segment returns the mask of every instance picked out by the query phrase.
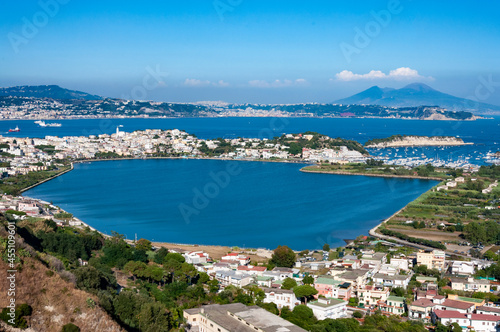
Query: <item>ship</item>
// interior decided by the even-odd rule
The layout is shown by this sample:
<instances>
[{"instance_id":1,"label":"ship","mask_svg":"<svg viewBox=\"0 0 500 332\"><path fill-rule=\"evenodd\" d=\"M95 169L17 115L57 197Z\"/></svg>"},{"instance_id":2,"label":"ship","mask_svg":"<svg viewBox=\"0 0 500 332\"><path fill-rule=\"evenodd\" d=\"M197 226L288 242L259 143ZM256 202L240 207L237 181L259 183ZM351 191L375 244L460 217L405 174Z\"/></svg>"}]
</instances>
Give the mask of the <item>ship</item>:
<instances>
[{"instance_id":1,"label":"ship","mask_svg":"<svg viewBox=\"0 0 500 332\"><path fill-rule=\"evenodd\" d=\"M47 123L44 121L38 120L40 121L35 121L35 123L39 125L41 127L60 127L63 125L59 123Z\"/></svg>"},{"instance_id":2,"label":"ship","mask_svg":"<svg viewBox=\"0 0 500 332\"><path fill-rule=\"evenodd\" d=\"M9 129L9 132L20 132L20 130L18 126L15 126L17 127L13 129Z\"/></svg>"}]
</instances>

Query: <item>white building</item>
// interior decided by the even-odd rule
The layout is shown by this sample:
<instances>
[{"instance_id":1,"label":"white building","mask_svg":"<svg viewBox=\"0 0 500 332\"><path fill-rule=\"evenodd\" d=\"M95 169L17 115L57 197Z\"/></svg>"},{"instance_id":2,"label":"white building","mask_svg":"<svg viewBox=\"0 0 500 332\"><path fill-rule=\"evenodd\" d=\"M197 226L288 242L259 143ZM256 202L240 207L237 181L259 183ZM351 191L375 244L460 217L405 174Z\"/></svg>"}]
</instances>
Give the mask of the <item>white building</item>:
<instances>
[{"instance_id":1,"label":"white building","mask_svg":"<svg viewBox=\"0 0 500 332\"><path fill-rule=\"evenodd\" d=\"M328 318L332 319L336 319L346 317L347 306L347 302L342 300L330 298L320 298L316 301L307 303L307 306L312 309L315 316L318 320L323 320Z\"/></svg>"},{"instance_id":2,"label":"white building","mask_svg":"<svg viewBox=\"0 0 500 332\"><path fill-rule=\"evenodd\" d=\"M262 288L265 293L265 299L262 301L265 303L275 303L280 310L284 307L288 307L292 311L296 305L300 305L301 301L297 298L292 290L288 290L272 288Z\"/></svg>"},{"instance_id":3,"label":"white building","mask_svg":"<svg viewBox=\"0 0 500 332\"><path fill-rule=\"evenodd\" d=\"M451 271L453 274L466 275L471 275L474 273L475 269L474 270L474 265L472 262L460 261L454 261L451 267Z\"/></svg>"}]
</instances>

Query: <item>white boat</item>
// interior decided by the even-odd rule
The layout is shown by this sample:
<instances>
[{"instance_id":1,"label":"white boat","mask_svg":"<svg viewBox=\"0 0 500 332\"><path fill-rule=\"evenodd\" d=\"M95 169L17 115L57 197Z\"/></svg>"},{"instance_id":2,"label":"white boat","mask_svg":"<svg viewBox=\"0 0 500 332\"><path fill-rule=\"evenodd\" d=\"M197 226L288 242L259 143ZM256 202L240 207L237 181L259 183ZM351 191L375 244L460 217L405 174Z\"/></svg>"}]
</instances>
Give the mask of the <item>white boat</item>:
<instances>
[{"instance_id":1,"label":"white boat","mask_svg":"<svg viewBox=\"0 0 500 332\"><path fill-rule=\"evenodd\" d=\"M41 127L60 127L63 125L59 123L47 123L44 121L38 120L40 121L35 121L35 123L39 125Z\"/></svg>"}]
</instances>

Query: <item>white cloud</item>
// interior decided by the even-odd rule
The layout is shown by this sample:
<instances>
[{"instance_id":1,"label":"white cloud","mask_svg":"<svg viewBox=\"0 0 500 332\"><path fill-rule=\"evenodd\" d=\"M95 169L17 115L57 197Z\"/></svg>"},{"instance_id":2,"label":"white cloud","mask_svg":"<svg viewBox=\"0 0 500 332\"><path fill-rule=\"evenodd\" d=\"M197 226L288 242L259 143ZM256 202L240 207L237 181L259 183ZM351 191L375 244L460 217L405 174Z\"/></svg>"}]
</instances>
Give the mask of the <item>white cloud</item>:
<instances>
[{"instance_id":1,"label":"white cloud","mask_svg":"<svg viewBox=\"0 0 500 332\"><path fill-rule=\"evenodd\" d=\"M417 70L412 69L408 67L401 67L390 71L389 74L386 74L381 71L377 70L373 70L366 74L356 74L351 71L345 70L341 72L336 74L336 80L341 81L369 80L383 79L404 80L425 79L432 80L432 77L425 77L420 75Z\"/></svg>"},{"instance_id":2,"label":"white cloud","mask_svg":"<svg viewBox=\"0 0 500 332\"><path fill-rule=\"evenodd\" d=\"M230 84L221 80L217 82L212 82L208 80L190 79L186 79L183 84L184 85L190 87L205 87L209 86L220 87L228 87Z\"/></svg>"},{"instance_id":3,"label":"white cloud","mask_svg":"<svg viewBox=\"0 0 500 332\"><path fill-rule=\"evenodd\" d=\"M264 88L279 88L297 86L304 86L309 85L308 81L304 79L300 78L302 79L290 80L277 80L270 82L262 80L255 80L249 81L249 85L253 87Z\"/></svg>"}]
</instances>

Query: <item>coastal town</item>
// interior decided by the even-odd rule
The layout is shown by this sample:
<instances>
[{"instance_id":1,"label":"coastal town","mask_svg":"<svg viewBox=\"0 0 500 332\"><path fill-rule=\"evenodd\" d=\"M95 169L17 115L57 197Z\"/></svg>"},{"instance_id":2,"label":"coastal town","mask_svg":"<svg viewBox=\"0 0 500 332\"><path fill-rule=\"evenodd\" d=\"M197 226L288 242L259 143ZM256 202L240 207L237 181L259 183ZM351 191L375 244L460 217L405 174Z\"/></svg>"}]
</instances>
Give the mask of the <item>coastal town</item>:
<instances>
[{"instance_id":1,"label":"coastal town","mask_svg":"<svg viewBox=\"0 0 500 332\"><path fill-rule=\"evenodd\" d=\"M345 163L350 162L364 162L368 157L367 153L359 143L349 142L357 147L357 150L350 149L340 143L331 146L319 149L302 148L298 145L290 143L301 141L305 147L310 142L319 139L326 142L334 141L328 137L314 133L308 134L288 134L283 137L284 144L275 140L250 138L203 140L178 129L169 130L153 130L137 131L130 133L123 131L118 127L113 135L103 134L99 135L62 137L50 136L43 138L34 138L0 137L0 146L2 165L0 172L6 176L11 176L36 171L45 170L62 165L61 160L75 161L84 160L118 158L139 158L160 157L211 158L242 160L275 160L295 162L315 162L320 161Z\"/></svg>"},{"instance_id":2,"label":"coastal town","mask_svg":"<svg viewBox=\"0 0 500 332\"><path fill-rule=\"evenodd\" d=\"M132 100L129 95L124 95L120 98L107 98L78 91L69 90L53 85L44 85L40 86L22 86L6 88L0 88L0 120L42 120L65 119L132 118L169 118L192 117L293 117L308 118L321 117L350 118L357 117L368 118L472 121L484 118L467 111L453 111L442 107L430 106L398 107L387 106L337 103L258 104L233 104L224 102L210 101L191 103L173 103L138 100Z\"/></svg>"}]
</instances>

